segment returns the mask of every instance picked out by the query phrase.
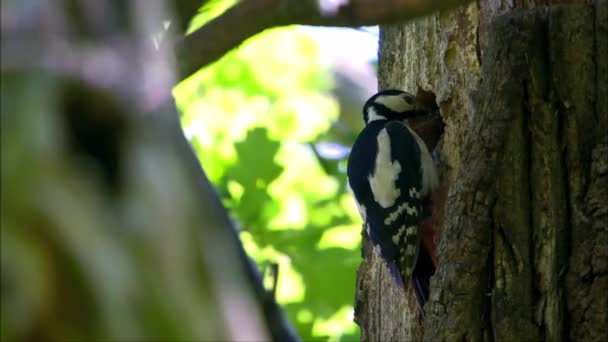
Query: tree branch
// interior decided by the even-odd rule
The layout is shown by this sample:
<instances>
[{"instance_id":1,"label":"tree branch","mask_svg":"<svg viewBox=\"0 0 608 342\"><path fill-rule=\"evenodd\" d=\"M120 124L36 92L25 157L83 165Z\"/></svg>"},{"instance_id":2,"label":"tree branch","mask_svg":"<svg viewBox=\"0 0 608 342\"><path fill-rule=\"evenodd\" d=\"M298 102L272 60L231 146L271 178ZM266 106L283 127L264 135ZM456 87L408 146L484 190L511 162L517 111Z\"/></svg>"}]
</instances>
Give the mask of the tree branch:
<instances>
[{"instance_id":1,"label":"tree branch","mask_svg":"<svg viewBox=\"0 0 608 342\"><path fill-rule=\"evenodd\" d=\"M413 0L343 0L339 1L317 0L243 0L218 17L184 38L178 44L178 52L180 64L180 70L182 78L187 77L203 67L218 59L248 38L266 29L279 26L294 24L321 26L329 26L352 27L383 24L390 24L427 15L435 11L449 9L468 2L472 0L431 0L427 1Z\"/></svg>"}]
</instances>

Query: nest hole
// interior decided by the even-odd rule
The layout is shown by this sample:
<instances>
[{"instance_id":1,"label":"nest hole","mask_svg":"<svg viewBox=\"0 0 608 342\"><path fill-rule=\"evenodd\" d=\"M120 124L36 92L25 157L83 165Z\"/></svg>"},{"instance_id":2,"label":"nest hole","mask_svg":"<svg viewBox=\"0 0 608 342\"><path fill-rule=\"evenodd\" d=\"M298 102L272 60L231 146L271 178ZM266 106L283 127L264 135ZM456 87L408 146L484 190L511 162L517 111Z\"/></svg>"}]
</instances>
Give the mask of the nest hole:
<instances>
[{"instance_id":1,"label":"nest hole","mask_svg":"<svg viewBox=\"0 0 608 342\"><path fill-rule=\"evenodd\" d=\"M411 120L410 123L412 127L425 142L430 151L434 151L439 144L444 132L445 125L440 110L439 106L436 101L436 95L431 91L426 91L420 88L418 88L416 95L417 101L425 107L427 108L429 115L421 116Z\"/></svg>"}]
</instances>

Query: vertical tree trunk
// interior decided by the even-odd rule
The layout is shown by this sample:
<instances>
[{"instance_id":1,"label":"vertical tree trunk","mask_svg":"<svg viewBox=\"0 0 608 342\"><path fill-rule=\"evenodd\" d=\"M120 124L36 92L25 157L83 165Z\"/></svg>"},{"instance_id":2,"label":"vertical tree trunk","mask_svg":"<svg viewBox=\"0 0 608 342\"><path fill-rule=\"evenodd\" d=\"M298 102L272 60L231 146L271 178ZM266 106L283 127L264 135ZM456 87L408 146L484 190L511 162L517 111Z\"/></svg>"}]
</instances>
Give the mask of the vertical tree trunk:
<instances>
[{"instance_id":1,"label":"vertical tree trunk","mask_svg":"<svg viewBox=\"0 0 608 342\"><path fill-rule=\"evenodd\" d=\"M1 298L0 341L59 340L156 341L298 340L272 296L267 293L256 267L245 253L232 222L182 132L171 92L173 81L171 50L153 48L150 37L162 27L162 20L171 17L166 1L128 1L72 2L48 1L37 3L2 2L2 54L0 98L1 160Z\"/></svg>"},{"instance_id":2,"label":"vertical tree trunk","mask_svg":"<svg viewBox=\"0 0 608 342\"><path fill-rule=\"evenodd\" d=\"M382 28L379 67L380 88L396 88L434 94L446 127L439 148L447 197L438 210L440 226L440 263L431 283L431 295L424 322L417 312L411 294L405 297L392 288L384 267L370 247L364 246L364 260L359 271L355 318L362 331L362 340L484 340L607 340L608 334L605 324L608 319L608 125L607 82L608 6L605 0L590 4L507 4L500 1L480 1L448 13L441 13L405 25Z\"/></svg>"}]
</instances>

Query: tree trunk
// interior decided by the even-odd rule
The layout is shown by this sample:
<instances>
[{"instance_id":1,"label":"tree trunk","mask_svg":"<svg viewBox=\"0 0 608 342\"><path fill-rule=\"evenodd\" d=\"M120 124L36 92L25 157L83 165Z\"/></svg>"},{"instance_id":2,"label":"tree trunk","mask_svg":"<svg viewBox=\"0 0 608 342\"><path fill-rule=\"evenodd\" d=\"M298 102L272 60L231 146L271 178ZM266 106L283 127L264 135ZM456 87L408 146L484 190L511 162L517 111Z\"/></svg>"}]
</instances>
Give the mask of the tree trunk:
<instances>
[{"instance_id":1,"label":"tree trunk","mask_svg":"<svg viewBox=\"0 0 608 342\"><path fill-rule=\"evenodd\" d=\"M511 4L501 1L480 1L448 13L441 13L403 25L381 28L379 75L379 88L399 88L435 98L445 124L444 135L437 146L446 200L439 202L437 213L440 263L431 283L431 297L425 308L426 319L418 313L411 293L404 297L389 281L386 269L371 248L364 244L364 260L359 270L355 318L361 328L363 341L455 340L608 340L608 197L608 71L608 2L603 0L588 4Z\"/></svg>"}]
</instances>

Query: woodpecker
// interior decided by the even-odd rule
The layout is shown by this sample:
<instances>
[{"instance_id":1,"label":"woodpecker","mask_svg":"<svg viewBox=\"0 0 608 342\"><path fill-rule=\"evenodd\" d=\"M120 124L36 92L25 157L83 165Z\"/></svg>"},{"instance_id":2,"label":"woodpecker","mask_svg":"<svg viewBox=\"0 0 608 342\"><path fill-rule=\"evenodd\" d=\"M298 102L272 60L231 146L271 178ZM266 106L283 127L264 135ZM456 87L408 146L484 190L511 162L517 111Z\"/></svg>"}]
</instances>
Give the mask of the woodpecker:
<instances>
[{"instance_id":1,"label":"woodpecker","mask_svg":"<svg viewBox=\"0 0 608 342\"><path fill-rule=\"evenodd\" d=\"M401 289L406 290L411 281L420 309L424 306L429 294L429 278L434 274L437 261L435 254L431 219L432 203L431 198L439 183L436 169L431 154L423 141L407 124L407 119L427 113L412 94L399 90L383 90L369 98L363 108L363 117L366 125L357 138L350 153L347 169L348 182L354 194L367 234L374 245L379 246L380 254L387 264L391 277Z\"/></svg>"}]
</instances>

